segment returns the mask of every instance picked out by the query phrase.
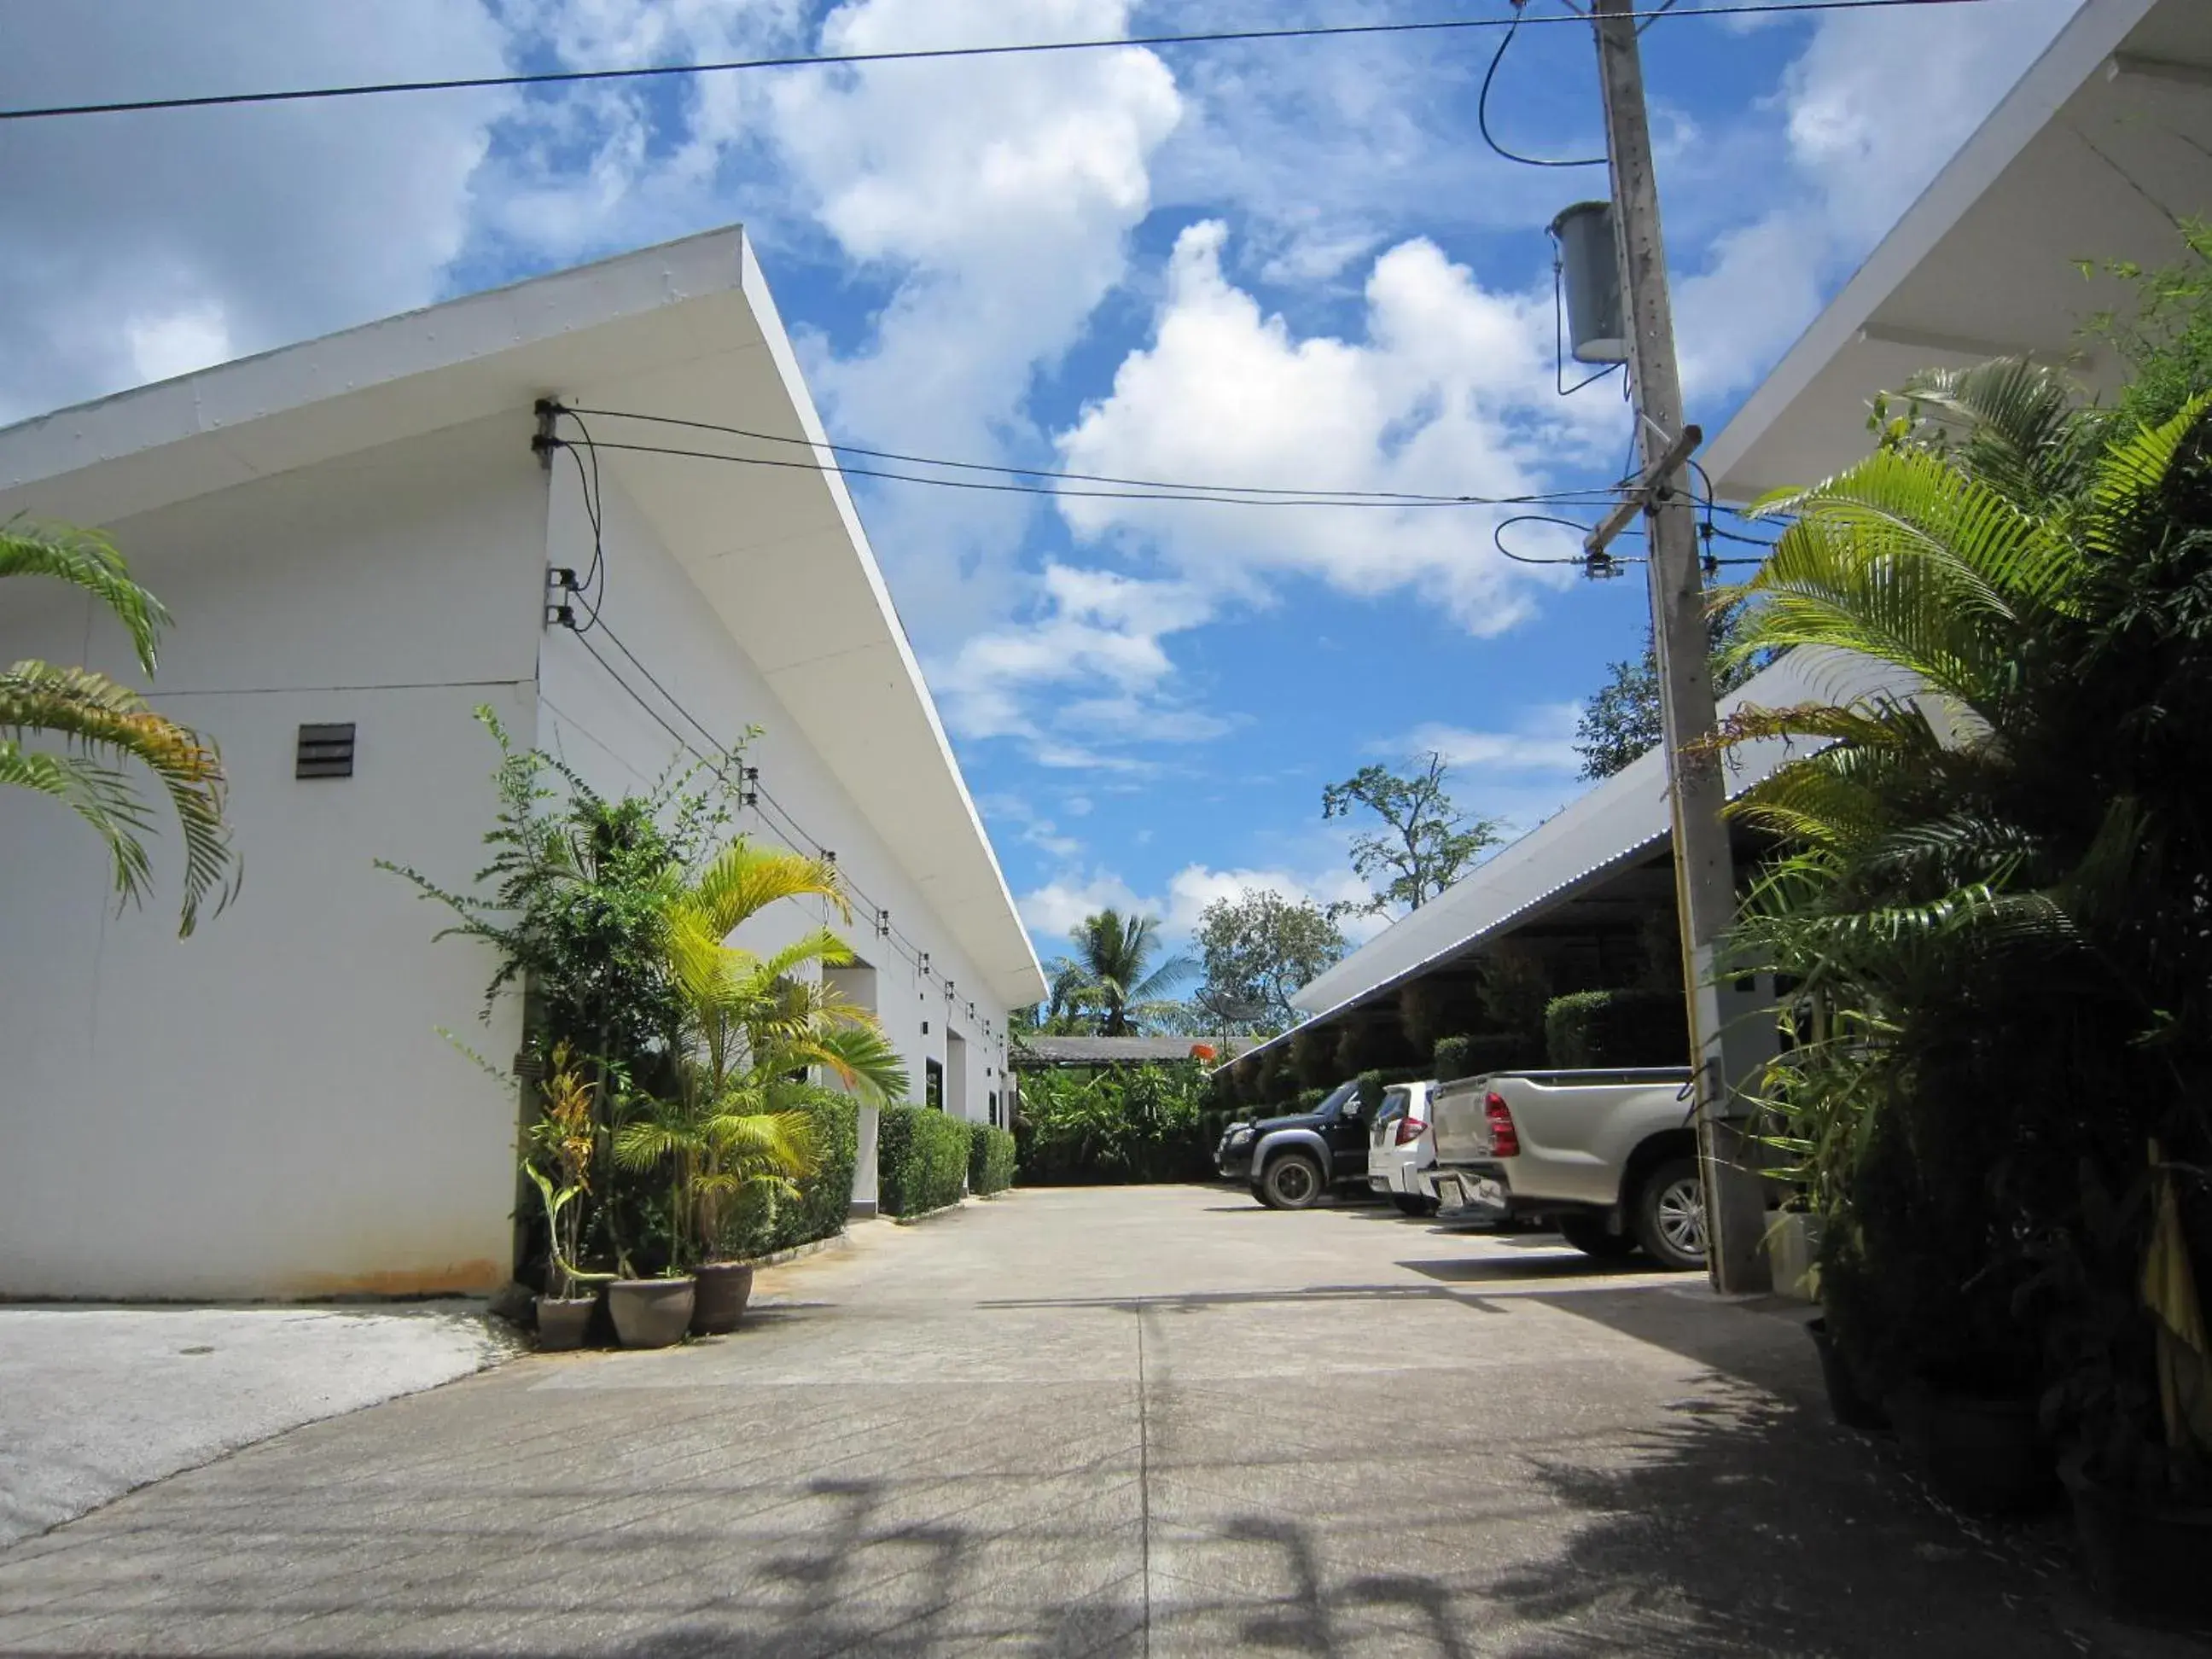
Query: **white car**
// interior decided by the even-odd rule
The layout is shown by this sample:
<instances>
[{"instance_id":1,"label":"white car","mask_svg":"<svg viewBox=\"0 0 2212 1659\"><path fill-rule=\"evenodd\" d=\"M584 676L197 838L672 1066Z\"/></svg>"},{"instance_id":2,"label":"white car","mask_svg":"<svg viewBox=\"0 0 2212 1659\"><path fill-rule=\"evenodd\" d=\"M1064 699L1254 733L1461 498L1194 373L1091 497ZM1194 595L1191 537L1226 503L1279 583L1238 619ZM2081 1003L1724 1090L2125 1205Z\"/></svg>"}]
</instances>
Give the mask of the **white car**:
<instances>
[{"instance_id":1,"label":"white car","mask_svg":"<svg viewBox=\"0 0 2212 1659\"><path fill-rule=\"evenodd\" d=\"M1433 1081L1419 1081L1387 1087L1370 1127L1367 1178L1371 1190L1388 1197L1401 1212L1413 1215L1434 1214L1438 1207L1437 1193L1430 1175L1436 1160L1429 1103Z\"/></svg>"}]
</instances>

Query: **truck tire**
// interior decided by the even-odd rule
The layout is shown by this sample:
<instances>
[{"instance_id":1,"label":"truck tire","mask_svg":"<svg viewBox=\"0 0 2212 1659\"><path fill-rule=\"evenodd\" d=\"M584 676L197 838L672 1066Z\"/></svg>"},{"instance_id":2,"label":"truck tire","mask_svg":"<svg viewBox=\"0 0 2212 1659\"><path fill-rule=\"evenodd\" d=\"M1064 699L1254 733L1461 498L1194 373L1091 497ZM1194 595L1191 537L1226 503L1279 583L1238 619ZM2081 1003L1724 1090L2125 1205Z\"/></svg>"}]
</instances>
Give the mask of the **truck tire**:
<instances>
[{"instance_id":1,"label":"truck tire","mask_svg":"<svg viewBox=\"0 0 2212 1659\"><path fill-rule=\"evenodd\" d=\"M1570 1246L1588 1255L1599 1260L1620 1260L1633 1253L1637 1247L1637 1239L1626 1234L1608 1231L1607 1217L1601 1214L1577 1213L1560 1216L1556 1224L1561 1236Z\"/></svg>"},{"instance_id":2,"label":"truck tire","mask_svg":"<svg viewBox=\"0 0 2212 1659\"><path fill-rule=\"evenodd\" d=\"M1318 1201L1327 1186L1319 1162L1305 1152L1288 1151L1279 1154L1267 1163L1255 1189L1263 1205L1279 1210L1297 1210L1310 1207Z\"/></svg>"},{"instance_id":3,"label":"truck tire","mask_svg":"<svg viewBox=\"0 0 2212 1659\"><path fill-rule=\"evenodd\" d=\"M1659 1164L1645 1173L1629 1210L1635 1242L1663 1268L1678 1272L1704 1269L1706 1259L1706 1233L1702 1184L1697 1159L1680 1157Z\"/></svg>"}]
</instances>

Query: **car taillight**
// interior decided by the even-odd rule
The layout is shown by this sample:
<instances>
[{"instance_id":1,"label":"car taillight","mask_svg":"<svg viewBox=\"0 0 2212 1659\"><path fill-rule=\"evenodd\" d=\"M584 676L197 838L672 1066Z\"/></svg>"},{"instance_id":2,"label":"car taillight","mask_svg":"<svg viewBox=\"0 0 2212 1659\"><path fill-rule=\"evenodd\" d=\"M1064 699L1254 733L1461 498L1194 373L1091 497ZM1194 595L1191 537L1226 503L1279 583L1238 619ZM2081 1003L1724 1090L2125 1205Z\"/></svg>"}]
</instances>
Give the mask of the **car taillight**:
<instances>
[{"instance_id":1,"label":"car taillight","mask_svg":"<svg viewBox=\"0 0 2212 1659\"><path fill-rule=\"evenodd\" d=\"M1492 1138L1491 1155L1500 1158L1510 1158L1519 1155L1517 1132L1507 1103L1500 1095L1493 1091L1487 1094L1486 1101L1486 1115Z\"/></svg>"},{"instance_id":2,"label":"car taillight","mask_svg":"<svg viewBox=\"0 0 2212 1659\"><path fill-rule=\"evenodd\" d=\"M1417 1141L1428 1127L1425 1121L1409 1115L1399 1121L1395 1129L1395 1145L1402 1146Z\"/></svg>"}]
</instances>

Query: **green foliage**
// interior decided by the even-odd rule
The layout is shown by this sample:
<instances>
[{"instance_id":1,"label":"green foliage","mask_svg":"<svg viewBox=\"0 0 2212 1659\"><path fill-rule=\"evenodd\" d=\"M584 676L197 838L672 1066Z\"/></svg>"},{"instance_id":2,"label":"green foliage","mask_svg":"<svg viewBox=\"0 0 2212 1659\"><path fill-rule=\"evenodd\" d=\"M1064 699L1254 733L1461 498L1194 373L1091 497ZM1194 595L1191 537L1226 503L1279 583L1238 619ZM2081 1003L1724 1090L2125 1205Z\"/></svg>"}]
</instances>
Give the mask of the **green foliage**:
<instances>
[{"instance_id":1,"label":"green foliage","mask_svg":"<svg viewBox=\"0 0 2212 1659\"><path fill-rule=\"evenodd\" d=\"M1619 772L1660 744L1662 738L1659 681L1655 647L1647 627L1645 649L1638 659L1609 663L1607 681L1583 708L1578 719L1574 745L1583 762L1581 777L1598 781ZM1716 696L1735 690L1772 659L1772 652L1761 652L1745 658L1734 653L1742 631L1745 606L1739 601L1721 603L1713 611L1707 624L1712 654L1711 670Z\"/></svg>"},{"instance_id":2,"label":"green foliage","mask_svg":"<svg viewBox=\"0 0 2212 1659\"><path fill-rule=\"evenodd\" d=\"M1538 1039L1534 1034L1514 1031L1493 1031L1447 1037L1436 1044L1431 1074L1436 1080L1443 1081L1503 1071L1539 1068L1542 1061Z\"/></svg>"},{"instance_id":3,"label":"green foliage","mask_svg":"<svg viewBox=\"0 0 2212 1659\"><path fill-rule=\"evenodd\" d=\"M1389 1018L1377 1019L1362 1018L1356 1015L1344 1018L1338 1027L1334 1069L1339 1077L1350 1077L1403 1062L1413 1057L1413 1052L1394 1018Z\"/></svg>"},{"instance_id":4,"label":"green foliage","mask_svg":"<svg viewBox=\"0 0 2212 1659\"><path fill-rule=\"evenodd\" d=\"M1036 1185L1102 1184L1203 1180L1212 1175L1211 1156L1223 1112L1208 1109L1205 1075L1194 1062L1126 1069L1038 1073L1024 1076L1017 1130L1021 1182Z\"/></svg>"},{"instance_id":5,"label":"green foliage","mask_svg":"<svg viewBox=\"0 0 2212 1659\"><path fill-rule=\"evenodd\" d=\"M2212 1158L2212 838L2202 781L2212 772L2212 432L2198 387L2212 351L2201 232L2193 286L2130 347L2154 357L2118 412L2088 411L2063 377L2020 362L1917 378L1875 455L1835 479L1771 504L1796 519L1754 580L1743 647L1846 647L1911 671L1920 696L1741 713L1724 736L1810 738L1818 746L1745 793L1731 811L1785 844L1759 875L1729 945L1734 961L1792 981L1792 1047L1762 1086L1775 1144L1827 1218L1820 1271L1837 1340L1876 1375L2045 1392L2057 1424L2096 1449L2105 1478L2130 1479L2148 1460L2177 1480L2212 1453L2185 1425L2159 1420L2155 1322L2140 1295L2157 1183L2170 1181L2204 1282L2212 1201L2202 1173Z\"/></svg>"},{"instance_id":6,"label":"green foliage","mask_svg":"<svg viewBox=\"0 0 2212 1659\"><path fill-rule=\"evenodd\" d=\"M1676 992L1626 988L1572 993L1553 1000L1545 1009L1544 1043L1550 1066L1560 1069L1639 1067L1686 1065L1688 1054L1687 1014L1683 997Z\"/></svg>"},{"instance_id":7,"label":"green foliage","mask_svg":"<svg viewBox=\"0 0 2212 1659\"><path fill-rule=\"evenodd\" d=\"M1364 832L1352 837L1348 852L1355 872L1370 884L1372 896L1364 902L1340 902L1328 907L1328 916L1387 914L1395 908L1411 912L1440 894L1474 865L1486 849L1502 843L1500 820L1470 817L1458 811L1444 786L1449 770L1439 755L1431 753L1422 772L1401 776L1379 765L1367 766L1346 781L1325 786L1322 799L1324 820L1349 816L1358 808L1382 820L1383 833Z\"/></svg>"},{"instance_id":8,"label":"green foliage","mask_svg":"<svg viewBox=\"0 0 2212 1659\"><path fill-rule=\"evenodd\" d=\"M984 1123L971 1124L968 1182L969 1191L979 1196L988 1196L1005 1190L1015 1182L1018 1150L1013 1133Z\"/></svg>"},{"instance_id":9,"label":"green foliage","mask_svg":"<svg viewBox=\"0 0 2212 1659\"><path fill-rule=\"evenodd\" d=\"M1297 1079L1291 1043L1279 1041L1261 1055L1256 1105L1265 1107L1292 1099L1300 1085Z\"/></svg>"},{"instance_id":10,"label":"green foliage","mask_svg":"<svg viewBox=\"0 0 2212 1659\"><path fill-rule=\"evenodd\" d=\"M968 1124L937 1110L910 1105L883 1107L880 1115L878 1149L879 1204L885 1213L901 1217L918 1216L958 1202L968 1175L970 1140Z\"/></svg>"},{"instance_id":11,"label":"green foliage","mask_svg":"<svg viewBox=\"0 0 2212 1659\"><path fill-rule=\"evenodd\" d=\"M1337 1039L1334 1031L1307 1026L1301 1026L1290 1034L1291 1070L1297 1083L1305 1090L1326 1090L1340 1080L1335 1069Z\"/></svg>"},{"instance_id":12,"label":"green foliage","mask_svg":"<svg viewBox=\"0 0 2212 1659\"><path fill-rule=\"evenodd\" d=\"M542 1053L565 1041L590 1059L629 1064L642 1086L653 1086L674 1054L684 1013L665 946L667 907L691 867L705 862L734 805L726 785L701 769L670 775L648 795L609 801L559 759L535 750L518 750L489 705L475 712L499 747L495 823L483 839L491 855L465 892L447 890L413 869L379 861L454 914L456 921L439 935L479 939L495 951L499 963L485 993L484 1018L502 994L527 987L528 1041Z\"/></svg>"},{"instance_id":13,"label":"green foliage","mask_svg":"<svg viewBox=\"0 0 2212 1659\"><path fill-rule=\"evenodd\" d=\"M1024 1012L1030 1028L1057 1034L1080 1033L1120 1036L1146 1030L1173 1030L1184 1022L1187 1011L1169 1000L1169 992L1194 970L1192 962L1180 956L1153 965L1159 949L1158 918L1132 915L1126 917L1111 907L1085 918L1071 933L1075 954L1048 963L1050 995L1047 1005Z\"/></svg>"},{"instance_id":14,"label":"green foliage","mask_svg":"<svg viewBox=\"0 0 2212 1659\"><path fill-rule=\"evenodd\" d=\"M146 847L154 820L121 766L131 762L150 772L167 795L184 837L184 886L179 937L192 933L202 906L212 896L219 911L235 892L239 866L223 815L228 783L218 751L196 732L155 712L137 691L95 671L27 659L0 668L0 785L29 788L69 806L101 839L108 853L112 884L122 903L141 902L151 887L153 867ZM97 532L16 521L0 526L0 577L32 574L64 582L87 594L123 625L145 674L156 672L158 636L171 619L157 599L133 580L114 544Z\"/></svg>"},{"instance_id":15,"label":"green foliage","mask_svg":"<svg viewBox=\"0 0 2212 1659\"><path fill-rule=\"evenodd\" d=\"M1473 1030L1485 1022L1481 987L1476 981L1450 980L1433 975L1407 982L1397 994L1399 1024L1417 1059L1432 1055L1436 1043L1446 1036Z\"/></svg>"},{"instance_id":16,"label":"green foliage","mask_svg":"<svg viewBox=\"0 0 2212 1659\"><path fill-rule=\"evenodd\" d=\"M2174 264L2151 271L2128 262L2113 262L2106 270L2136 286L2136 303L2127 310L2105 313L2091 319L2085 333L2110 345L2130 371L2130 380L2113 410L2122 430L2163 425L2212 388L2212 222L2191 219L2180 226L2185 252Z\"/></svg>"},{"instance_id":17,"label":"green foliage","mask_svg":"<svg viewBox=\"0 0 2212 1659\"><path fill-rule=\"evenodd\" d=\"M1234 899L1217 899L1202 912L1198 939L1205 981L1194 1000L1208 1029L1242 1034L1280 1031L1300 1018L1290 996L1344 956L1347 943L1335 921L1309 899L1293 903L1271 890L1247 890Z\"/></svg>"},{"instance_id":18,"label":"green foliage","mask_svg":"<svg viewBox=\"0 0 2212 1659\"><path fill-rule=\"evenodd\" d=\"M808 1138L815 1158L811 1171L795 1179L793 1192L770 1191L763 1202L732 1212L716 1244L716 1254L731 1261L753 1258L836 1236L848 1224L857 1154L859 1106L851 1097L823 1089L799 1108L809 1119Z\"/></svg>"},{"instance_id":19,"label":"green foliage","mask_svg":"<svg viewBox=\"0 0 2212 1659\"><path fill-rule=\"evenodd\" d=\"M1556 989L1550 965L1533 951L1508 943L1493 947L1484 957L1478 998L1488 1030L1526 1033L1533 1036L1542 1030L1546 1009Z\"/></svg>"}]
</instances>

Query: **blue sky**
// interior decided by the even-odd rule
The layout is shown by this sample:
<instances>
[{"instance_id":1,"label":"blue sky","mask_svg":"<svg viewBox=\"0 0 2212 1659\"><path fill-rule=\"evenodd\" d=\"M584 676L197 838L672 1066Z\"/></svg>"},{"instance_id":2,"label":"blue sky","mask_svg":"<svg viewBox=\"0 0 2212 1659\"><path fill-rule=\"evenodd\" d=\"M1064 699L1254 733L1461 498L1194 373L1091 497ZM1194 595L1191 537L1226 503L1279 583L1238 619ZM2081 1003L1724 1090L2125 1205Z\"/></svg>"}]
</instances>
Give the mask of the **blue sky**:
<instances>
[{"instance_id":1,"label":"blue sky","mask_svg":"<svg viewBox=\"0 0 2212 1659\"><path fill-rule=\"evenodd\" d=\"M985 461L1265 486L1497 493L1603 483L1621 471L1628 417L1613 382L1562 401L1553 393L1548 219L1603 186L1603 173L1515 167L1481 144L1474 100L1496 35L1473 30L1382 40L1283 42L753 75L525 95L502 92L27 125L0 130L0 420L20 416L434 300L739 219L752 233L833 435L846 442ZM863 514L1042 954L1097 903L1139 904L1186 933L1206 901L1258 884L1328 899L1353 891L1342 825L1320 820L1321 787L1370 762L1444 752L1462 805L1525 828L1573 794L1572 707L1643 640L1641 583L1579 584L1500 560L1486 509L1401 514L994 498L861 481ZM2075 8L2075 0L1992 0L1983 5L1772 19L1666 18L1644 36L1692 415L1713 431ZM0 103L603 64L1326 22L1507 15L1507 0L380 0L372 8L270 0L0 0ZM1492 125L1525 151L1589 155L1600 139L1593 52L1585 25L1524 27L1500 75ZM1528 526L1515 544L1557 550Z\"/></svg>"}]
</instances>

